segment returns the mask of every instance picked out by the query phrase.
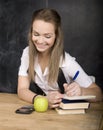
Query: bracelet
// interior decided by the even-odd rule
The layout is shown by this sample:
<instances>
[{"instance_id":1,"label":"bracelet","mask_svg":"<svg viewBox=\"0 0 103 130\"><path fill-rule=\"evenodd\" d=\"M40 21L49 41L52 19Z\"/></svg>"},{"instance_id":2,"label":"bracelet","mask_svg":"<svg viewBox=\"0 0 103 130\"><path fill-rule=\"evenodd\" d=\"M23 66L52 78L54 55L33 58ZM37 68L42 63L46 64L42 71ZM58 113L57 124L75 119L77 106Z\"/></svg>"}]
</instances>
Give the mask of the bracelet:
<instances>
[{"instance_id":1,"label":"bracelet","mask_svg":"<svg viewBox=\"0 0 103 130\"><path fill-rule=\"evenodd\" d=\"M32 104L34 104L34 100L37 95L38 97L37 93L36 96L35 94L32 100Z\"/></svg>"}]
</instances>

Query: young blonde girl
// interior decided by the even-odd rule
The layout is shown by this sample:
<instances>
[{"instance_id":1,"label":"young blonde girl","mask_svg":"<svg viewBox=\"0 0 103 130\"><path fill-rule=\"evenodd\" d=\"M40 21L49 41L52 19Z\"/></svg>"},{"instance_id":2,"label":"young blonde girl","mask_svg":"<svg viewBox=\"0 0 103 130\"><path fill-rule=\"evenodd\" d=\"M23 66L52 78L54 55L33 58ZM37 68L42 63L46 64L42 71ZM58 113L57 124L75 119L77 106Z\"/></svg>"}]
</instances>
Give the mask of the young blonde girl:
<instances>
[{"instance_id":1,"label":"young blonde girl","mask_svg":"<svg viewBox=\"0 0 103 130\"><path fill-rule=\"evenodd\" d=\"M52 9L41 9L36 11L35 11L32 16L31 26L29 32L29 36L28 41L29 45L23 50L23 53L21 59L21 64L19 69L18 84L18 95L21 99L26 101L32 103L33 100L35 96L37 96L41 94L34 90L37 88L37 87L41 89L44 93L49 103L49 107L52 108L58 107L64 95L62 94L60 90L61 86L57 82L59 74L59 70L61 69L63 73L66 80L66 81L63 85L64 91L68 96L87 95L95 95L96 97L93 101L98 101L102 100L102 94L101 90L84 71L81 67L76 61L74 57L70 56L69 53L68 53L64 51L63 42L63 36L61 24L61 18L57 11ZM71 83L71 78L73 78L75 74L78 70L80 72L78 76L75 81ZM31 83L32 85L33 83L34 92L30 87Z\"/></svg>"}]
</instances>

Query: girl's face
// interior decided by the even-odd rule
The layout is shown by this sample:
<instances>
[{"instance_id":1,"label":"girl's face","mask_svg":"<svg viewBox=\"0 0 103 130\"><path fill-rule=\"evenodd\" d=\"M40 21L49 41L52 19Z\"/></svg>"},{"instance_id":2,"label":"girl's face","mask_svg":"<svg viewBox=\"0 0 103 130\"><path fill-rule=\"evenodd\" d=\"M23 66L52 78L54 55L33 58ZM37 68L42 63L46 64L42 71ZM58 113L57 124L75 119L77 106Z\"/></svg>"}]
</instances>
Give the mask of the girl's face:
<instances>
[{"instance_id":1,"label":"girl's face","mask_svg":"<svg viewBox=\"0 0 103 130\"><path fill-rule=\"evenodd\" d=\"M46 22L42 20L35 20L33 23L32 39L32 40L37 50L42 53L47 52L48 52L53 45L54 44L56 35L55 34L55 27L52 23Z\"/></svg>"}]
</instances>

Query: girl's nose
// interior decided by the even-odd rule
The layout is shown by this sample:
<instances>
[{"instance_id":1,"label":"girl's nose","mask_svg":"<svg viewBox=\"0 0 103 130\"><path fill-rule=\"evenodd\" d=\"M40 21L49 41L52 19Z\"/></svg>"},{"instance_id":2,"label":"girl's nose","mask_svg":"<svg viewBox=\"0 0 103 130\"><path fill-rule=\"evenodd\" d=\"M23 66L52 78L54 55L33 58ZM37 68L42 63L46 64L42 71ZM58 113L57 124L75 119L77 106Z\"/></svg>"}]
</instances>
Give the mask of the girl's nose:
<instances>
[{"instance_id":1,"label":"girl's nose","mask_svg":"<svg viewBox=\"0 0 103 130\"><path fill-rule=\"evenodd\" d=\"M44 42L44 38L41 36L39 37L38 38L38 43L43 43Z\"/></svg>"}]
</instances>

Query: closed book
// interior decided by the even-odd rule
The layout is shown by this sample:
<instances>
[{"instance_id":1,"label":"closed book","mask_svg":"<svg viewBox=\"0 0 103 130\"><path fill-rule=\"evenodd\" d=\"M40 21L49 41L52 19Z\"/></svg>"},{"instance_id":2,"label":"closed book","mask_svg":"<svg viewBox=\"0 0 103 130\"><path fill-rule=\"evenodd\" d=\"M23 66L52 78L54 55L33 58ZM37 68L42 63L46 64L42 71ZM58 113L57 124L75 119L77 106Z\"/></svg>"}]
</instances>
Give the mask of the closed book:
<instances>
[{"instance_id":1,"label":"closed book","mask_svg":"<svg viewBox=\"0 0 103 130\"><path fill-rule=\"evenodd\" d=\"M85 109L71 109L67 110L69 109L65 110L64 109L57 107L59 108L54 109L58 112L57 113L62 115L69 114L85 114Z\"/></svg>"},{"instance_id":2,"label":"closed book","mask_svg":"<svg viewBox=\"0 0 103 130\"><path fill-rule=\"evenodd\" d=\"M62 101L59 106L60 108L65 109L88 109L90 103L88 101L84 100L74 100L62 99Z\"/></svg>"}]
</instances>

